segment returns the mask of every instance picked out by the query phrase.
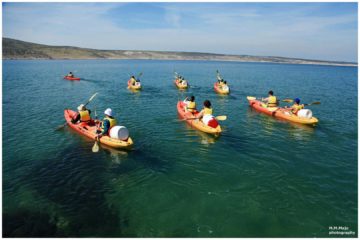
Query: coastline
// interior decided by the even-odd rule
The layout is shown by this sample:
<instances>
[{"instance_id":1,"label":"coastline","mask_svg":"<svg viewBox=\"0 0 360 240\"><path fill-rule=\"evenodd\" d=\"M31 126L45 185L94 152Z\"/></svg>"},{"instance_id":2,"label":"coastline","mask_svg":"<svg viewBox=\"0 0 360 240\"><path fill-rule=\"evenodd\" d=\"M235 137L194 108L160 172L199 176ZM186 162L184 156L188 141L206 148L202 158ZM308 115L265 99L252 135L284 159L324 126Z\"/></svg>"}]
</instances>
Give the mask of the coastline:
<instances>
[{"instance_id":1,"label":"coastline","mask_svg":"<svg viewBox=\"0 0 360 240\"><path fill-rule=\"evenodd\" d=\"M19 57L15 58L3 57L2 60L144 60L167 61L206 61L217 62L215 61L224 62L228 62L251 63L264 63L281 64L304 65L314 65L327 66L350 67L358 67L358 64L352 63L340 63L324 62L318 61L320 62L306 61L269 61L260 60L258 61L254 60L250 60L218 59L204 59L198 58L188 59L180 58L182 59L176 58L38 58L34 57L20 58Z\"/></svg>"}]
</instances>

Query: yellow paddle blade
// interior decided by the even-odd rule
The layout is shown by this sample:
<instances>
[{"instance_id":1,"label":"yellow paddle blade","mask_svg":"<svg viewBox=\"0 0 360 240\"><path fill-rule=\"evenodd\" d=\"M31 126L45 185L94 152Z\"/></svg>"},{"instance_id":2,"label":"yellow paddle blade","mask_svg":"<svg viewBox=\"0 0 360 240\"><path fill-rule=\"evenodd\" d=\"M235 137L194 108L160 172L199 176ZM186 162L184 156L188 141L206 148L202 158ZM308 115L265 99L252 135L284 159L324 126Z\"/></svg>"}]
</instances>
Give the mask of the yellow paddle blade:
<instances>
[{"instance_id":1,"label":"yellow paddle blade","mask_svg":"<svg viewBox=\"0 0 360 240\"><path fill-rule=\"evenodd\" d=\"M218 120L223 121L227 119L227 116L223 115L224 116L216 116L215 118Z\"/></svg>"},{"instance_id":2,"label":"yellow paddle blade","mask_svg":"<svg viewBox=\"0 0 360 240\"><path fill-rule=\"evenodd\" d=\"M290 103L293 102L293 99L284 99L281 101L286 102Z\"/></svg>"},{"instance_id":3,"label":"yellow paddle blade","mask_svg":"<svg viewBox=\"0 0 360 240\"><path fill-rule=\"evenodd\" d=\"M99 146L97 141L96 140L92 148L92 152L94 152L94 153L99 151Z\"/></svg>"},{"instance_id":4,"label":"yellow paddle blade","mask_svg":"<svg viewBox=\"0 0 360 240\"><path fill-rule=\"evenodd\" d=\"M250 100L256 100L256 97L251 96L247 96L247 99Z\"/></svg>"}]
</instances>

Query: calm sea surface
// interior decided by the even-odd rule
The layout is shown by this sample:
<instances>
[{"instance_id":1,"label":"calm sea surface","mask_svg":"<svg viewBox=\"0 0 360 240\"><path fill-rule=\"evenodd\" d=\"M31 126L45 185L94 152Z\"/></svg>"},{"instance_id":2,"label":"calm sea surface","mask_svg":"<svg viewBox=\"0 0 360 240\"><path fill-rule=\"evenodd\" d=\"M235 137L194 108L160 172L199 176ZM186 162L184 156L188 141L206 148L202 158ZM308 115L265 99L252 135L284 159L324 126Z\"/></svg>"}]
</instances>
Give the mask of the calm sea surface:
<instances>
[{"instance_id":1,"label":"calm sea surface","mask_svg":"<svg viewBox=\"0 0 360 240\"><path fill-rule=\"evenodd\" d=\"M3 236L93 237L329 237L329 227L336 226L347 227L357 235L357 139L358 87L356 67L343 67L308 65L190 61L99 60L30 61L3 61L3 159L2 163L3 189ZM60 131L53 131L64 122L63 110L86 102L95 91L100 94L87 106L94 111L95 107L100 117L107 107L112 108L119 123L127 127L135 144L131 151L118 151L101 146L98 154L91 151L94 142L78 134L67 127ZM320 100L322 104L309 107L320 122L315 128L292 124L274 119L250 109L246 99L247 95L265 97L271 88L280 99L299 97L304 104ZM224 132L217 138L190 128L183 122L178 121L176 103L190 94L195 96L199 107L206 98L211 101L216 115L228 115L228 120L221 122ZM218 96L213 89L217 68L229 84L232 92L229 96ZM143 92L133 93L127 89L128 74L137 74L142 71ZM186 77L192 86L188 91L178 91L173 84L174 70ZM61 78L70 70L83 79L79 81L68 81Z\"/></svg>"}]
</instances>

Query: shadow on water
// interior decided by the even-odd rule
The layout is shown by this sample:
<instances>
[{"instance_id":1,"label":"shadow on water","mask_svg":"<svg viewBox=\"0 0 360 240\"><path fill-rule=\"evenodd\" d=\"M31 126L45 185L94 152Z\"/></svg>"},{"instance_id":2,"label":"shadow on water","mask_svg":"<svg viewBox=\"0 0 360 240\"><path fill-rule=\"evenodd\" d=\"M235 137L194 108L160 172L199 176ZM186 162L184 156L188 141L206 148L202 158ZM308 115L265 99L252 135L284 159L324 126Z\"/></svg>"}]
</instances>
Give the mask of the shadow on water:
<instances>
[{"instance_id":1,"label":"shadow on water","mask_svg":"<svg viewBox=\"0 0 360 240\"><path fill-rule=\"evenodd\" d=\"M65 236L60 232L57 233L57 227L55 223L51 221L51 217L49 214L41 212L32 212L31 210L23 209L18 209L11 213L3 213L3 238L12 237L51 237L56 236L61 237Z\"/></svg>"},{"instance_id":2,"label":"shadow on water","mask_svg":"<svg viewBox=\"0 0 360 240\"><path fill-rule=\"evenodd\" d=\"M119 214L117 209L106 204L106 194L109 190L108 185L111 177L105 173L108 163L97 154L93 154L89 153L86 157L82 156L83 152L79 150L79 146L73 146L65 149L49 159L39 159L31 171L25 176L23 182L27 179L32 179L31 186L44 198L55 204L59 210L46 213L32 212L26 209L22 209L11 212L4 212L4 236L21 237L91 237L97 236L108 237L121 236L121 228L129 222L126 217Z\"/></svg>"}]
</instances>

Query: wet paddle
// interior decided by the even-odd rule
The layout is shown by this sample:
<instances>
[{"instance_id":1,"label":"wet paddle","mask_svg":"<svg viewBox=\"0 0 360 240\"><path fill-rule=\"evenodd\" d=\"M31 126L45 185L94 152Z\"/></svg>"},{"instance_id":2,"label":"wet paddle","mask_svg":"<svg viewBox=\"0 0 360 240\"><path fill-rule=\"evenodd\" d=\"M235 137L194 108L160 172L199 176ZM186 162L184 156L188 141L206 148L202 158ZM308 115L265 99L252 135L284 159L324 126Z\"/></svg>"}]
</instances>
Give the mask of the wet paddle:
<instances>
[{"instance_id":1,"label":"wet paddle","mask_svg":"<svg viewBox=\"0 0 360 240\"><path fill-rule=\"evenodd\" d=\"M307 104L308 103L303 104L306 106L315 105L321 104L321 102L317 101L318 102L314 102ZM281 101L291 103L293 102L293 99L285 99Z\"/></svg>"},{"instance_id":2,"label":"wet paddle","mask_svg":"<svg viewBox=\"0 0 360 240\"><path fill-rule=\"evenodd\" d=\"M227 119L227 116L226 115L222 115L221 116L217 116L214 118L220 121L223 121ZM187 119L182 119L179 121L194 120L199 119L197 118L185 118Z\"/></svg>"},{"instance_id":3,"label":"wet paddle","mask_svg":"<svg viewBox=\"0 0 360 240\"><path fill-rule=\"evenodd\" d=\"M89 100L88 100L84 106L88 105L95 97L98 93L96 93L92 95ZM62 125L58 126L55 130L57 131L63 129L67 124L67 122L66 122Z\"/></svg>"},{"instance_id":4,"label":"wet paddle","mask_svg":"<svg viewBox=\"0 0 360 240\"><path fill-rule=\"evenodd\" d=\"M99 147L98 143L99 139L97 136L95 139L95 142L92 148L92 152L94 152L94 153L99 151ZM97 121L97 116L96 107L95 108L95 118Z\"/></svg>"},{"instance_id":5,"label":"wet paddle","mask_svg":"<svg viewBox=\"0 0 360 240\"><path fill-rule=\"evenodd\" d=\"M305 106L316 105L321 104L321 102L313 102L309 104L304 104Z\"/></svg>"},{"instance_id":6,"label":"wet paddle","mask_svg":"<svg viewBox=\"0 0 360 240\"><path fill-rule=\"evenodd\" d=\"M98 143L99 139L97 136L94 144L92 148L92 152L94 152L94 153L99 151L99 147Z\"/></svg>"}]
</instances>

